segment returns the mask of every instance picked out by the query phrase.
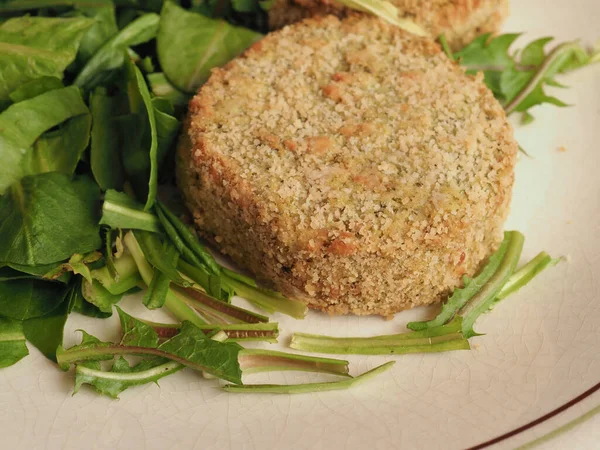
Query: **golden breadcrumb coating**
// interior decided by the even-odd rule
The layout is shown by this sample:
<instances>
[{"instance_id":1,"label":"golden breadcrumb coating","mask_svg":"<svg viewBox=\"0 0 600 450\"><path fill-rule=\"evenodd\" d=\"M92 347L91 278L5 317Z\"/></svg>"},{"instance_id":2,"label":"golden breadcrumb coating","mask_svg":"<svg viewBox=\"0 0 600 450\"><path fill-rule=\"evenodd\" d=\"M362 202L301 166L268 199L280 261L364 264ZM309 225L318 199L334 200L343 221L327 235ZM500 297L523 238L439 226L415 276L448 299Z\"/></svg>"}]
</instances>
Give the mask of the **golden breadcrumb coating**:
<instances>
[{"instance_id":1,"label":"golden breadcrumb coating","mask_svg":"<svg viewBox=\"0 0 600 450\"><path fill-rule=\"evenodd\" d=\"M309 19L270 34L224 68L216 70L192 101L178 152L178 182L199 231L236 262L285 295L305 301L309 306L337 314L378 314L386 316L413 306L436 302L459 284L463 274L472 276L481 263L500 243L511 196L517 146L503 110L479 77L470 77L431 40L414 36L376 18L360 15L341 20L332 16Z\"/></svg>"},{"instance_id":2,"label":"golden breadcrumb coating","mask_svg":"<svg viewBox=\"0 0 600 450\"><path fill-rule=\"evenodd\" d=\"M509 0L388 0L398 8L400 17L411 19L421 26L430 33L432 38L437 38L441 33L445 35L451 47L455 50L461 49L478 35L498 32L503 21L508 16L509 6ZM269 12L269 25L271 29L277 29L311 16L333 14L342 17L346 15L350 10L334 0L275 0L273 5Z\"/></svg>"}]
</instances>

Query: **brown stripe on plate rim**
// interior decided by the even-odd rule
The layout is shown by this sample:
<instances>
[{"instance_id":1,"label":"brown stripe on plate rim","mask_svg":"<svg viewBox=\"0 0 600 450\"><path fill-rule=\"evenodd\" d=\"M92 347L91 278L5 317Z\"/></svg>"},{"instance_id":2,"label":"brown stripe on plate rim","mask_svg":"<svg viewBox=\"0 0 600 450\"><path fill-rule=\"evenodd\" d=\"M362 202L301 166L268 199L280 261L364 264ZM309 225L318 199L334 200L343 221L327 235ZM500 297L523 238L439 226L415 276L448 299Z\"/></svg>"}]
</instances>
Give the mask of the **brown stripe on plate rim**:
<instances>
[{"instance_id":1,"label":"brown stripe on plate rim","mask_svg":"<svg viewBox=\"0 0 600 450\"><path fill-rule=\"evenodd\" d=\"M469 448L465 450L480 450L503 441L519 434L544 422L554 417L590 396L600 389L600 382L570 401L542 416L520 427L485 442Z\"/></svg>"}]
</instances>

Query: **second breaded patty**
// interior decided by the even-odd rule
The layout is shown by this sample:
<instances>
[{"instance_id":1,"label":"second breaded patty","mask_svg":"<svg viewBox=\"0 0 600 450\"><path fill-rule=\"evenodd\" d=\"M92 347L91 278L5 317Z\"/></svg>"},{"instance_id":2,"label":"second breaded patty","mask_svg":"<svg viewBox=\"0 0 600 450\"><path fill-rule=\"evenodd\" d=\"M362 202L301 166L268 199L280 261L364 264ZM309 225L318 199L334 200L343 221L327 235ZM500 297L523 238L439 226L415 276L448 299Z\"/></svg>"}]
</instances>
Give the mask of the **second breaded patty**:
<instances>
[{"instance_id":1,"label":"second breaded patty","mask_svg":"<svg viewBox=\"0 0 600 450\"><path fill-rule=\"evenodd\" d=\"M461 49L479 35L498 32L503 21L507 17L509 8L509 0L388 0L398 8L399 17L410 19L430 33L432 38L437 38L441 33L445 35L451 47L455 50ZM311 16L333 14L343 18L350 10L340 3L334 0L275 0L273 5L269 11L269 25L271 29L277 29Z\"/></svg>"},{"instance_id":2,"label":"second breaded patty","mask_svg":"<svg viewBox=\"0 0 600 450\"><path fill-rule=\"evenodd\" d=\"M342 20L330 16L306 20L271 34L222 69L217 69L192 101L178 152L178 183L200 232L236 261L272 287L315 308L338 314L391 314L410 307L436 302L460 283L462 274L473 276L480 264L499 245L511 195L517 146L504 111L480 78L469 76L430 39L417 37L371 16L352 17Z\"/></svg>"}]
</instances>

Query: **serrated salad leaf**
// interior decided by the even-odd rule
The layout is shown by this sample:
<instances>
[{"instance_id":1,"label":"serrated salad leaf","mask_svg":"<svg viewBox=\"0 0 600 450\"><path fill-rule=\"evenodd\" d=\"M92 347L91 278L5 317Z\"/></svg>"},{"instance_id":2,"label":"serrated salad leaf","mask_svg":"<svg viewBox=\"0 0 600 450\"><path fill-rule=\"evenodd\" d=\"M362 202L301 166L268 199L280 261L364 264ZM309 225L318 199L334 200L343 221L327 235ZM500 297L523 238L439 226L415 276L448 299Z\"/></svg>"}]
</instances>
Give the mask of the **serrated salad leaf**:
<instances>
[{"instance_id":1,"label":"serrated salad leaf","mask_svg":"<svg viewBox=\"0 0 600 450\"><path fill-rule=\"evenodd\" d=\"M130 346L134 346L156 348L159 344L159 337L155 330L149 325L124 312L121 308L116 307L119 316L122 332L122 337L119 345Z\"/></svg>"},{"instance_id":2,"label":"serrated salad leaf","mask_svg":"<svg viewBox=\"0 0 600 450\"><path fill-rule=\"evenodd\" d=\"M450 297L445 301L439 314L432 320L425 322L411 322L406 325L408 329L415 331L441 326L449 322L464 305L475 295L476 295L495 273L502 262L508 248L509 238L505 236L497 251L492 254L487 263L477 276L472 279L464 278L464 287L455 289Z\"/></svg>"},{"instance_id":3,"label":"serrated salad leaf","mask_svg":"<svg viewBox=\"0 0 600 450\"><path fill-rule=\"evenodd\" d=\"M554 79L558 74L567 72L600 61L600 52L596 49L590 51L577 42L562 43L549 52L545 48L554 38L541 38L530 43L521 51L511 51L511 46L521 34L506 34L494 37L487 34L477 38L467 46L453 55L453 59L457 59L461 65L467 68L467 72L473 74L482 71L486 84L503 105L507 113L519 112L524 113L524 122L529 123L534 117L527 111L534 106L546 103L562 106L567 105L556 98L545 93L545 86L563 87Z\"/></svg>"},{"instance_id":4,"label":"serrated salad leaf","mask_svg":"<svg viewBox=\"0 0 600 450\"><path fill-rule=\"evenodd\" d=\"M187 321L182 324L181 332L156 348L122 345L118 344L87 341L79 345L66 350L60 347L57 353L58 364L63 368L68 368L70 364L74 364L82 362L112 359L115 356L129 355L146 356L153 356L168 359L194 369L240 385L242 372L238 360L238 355L242 348L238 343L220 342L210 339L198 327Z\"/></svg>"},{"instance_id":5,"label":"serrated salad leaf","mask_svg":"<svg viewBox=\"0 0 600 450\"><path fill-rule=\"evenodd\" d=\"M75 370L75 382L74 393L77 393L82 385L87 384L92 386L100 393L116 399L119 394L128 388L152 382L156 382L160 379L176 372L186 367L176 362L170 361L165 361L161 358L157 358L153 360L146 360L139 363L132 367L125 358L121 357L115 361L110 371L103 371L97 366L92 367L86 364L78 364Z\"/></svg>"}]
</instances>

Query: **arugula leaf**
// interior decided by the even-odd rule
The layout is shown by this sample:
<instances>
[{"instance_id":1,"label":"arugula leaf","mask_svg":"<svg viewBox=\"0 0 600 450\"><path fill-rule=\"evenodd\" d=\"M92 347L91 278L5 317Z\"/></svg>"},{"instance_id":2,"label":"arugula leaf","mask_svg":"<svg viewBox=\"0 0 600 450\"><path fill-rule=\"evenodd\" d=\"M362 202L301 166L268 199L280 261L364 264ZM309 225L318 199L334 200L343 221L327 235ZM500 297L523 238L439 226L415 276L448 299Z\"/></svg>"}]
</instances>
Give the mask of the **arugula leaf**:
<instances>
[{"instance_id":1,"label":"arugula leaf","mask_svg":"<svg viewBox=\"0 0 600 450\"><path fill-rule=\"evenodd\" d=\"M64 70L75 58L79 44L85 31L94 23L86 18L48 18L24 16L10 19L0 25L0 110L9 103L9 94L23 84L27 82L43 76L49 76L62 79Z\"/></svg>"},{"instance_id":2,"label":"arugula leaf","mask_svg":"<svg viewBox=\"0 0 600 450\"><path fill-rule=\"evenodd\" d=\"M129 24L106 42L96 52L82 69L74 81L76 85L87 91L104 82L118 69L126 62L126 49L131 46L137 45L148 41L156 37L159 20L159 16L153 13L149 13L141 16Z\"/></svg>"},{"instance_id":3,"label":"arugula leaf","mask_svg":"<svg viewBox=\"0 0 600 450\"><path fill-rule=\"evenodd\" d=\"M29 354L22 328L22 322L0 317L0 368L11 366Z\"/></svg>"},{"instance_id":4,"label":"arugula leaf","mask_svg":"<svg viewBox=\"0 0 600 450\"><path fill-rule=\"evenodd\" d=\"M555 97L546 95L544 89L546 85L562 87L555 79L556 75L597 62L600 58L600 52L587 50L575 41L556 46L551 52L547 53L545 48L552 38L543 38L533 41L520 52L510 53L510 47L520 34L506 34L491 38L487 34L477 38L465 48L452 56L467 68L467 73L473 74L479 71L483 72L485 83L504 106L507 113L518 112L525 113L524 122L529 123L534 117L527 111L534 106L546 103L562 106L567 106Z\"/></svg>"},{"instance_id":5,"label":"arugula leaf","mask_svg":"<svg viewBox=\"0 0 600 450\"><path fill-rule=\"evenodd\" d=\"M11 319L20 320L24 320L43 316L49 313L58 307L62 301L68 288L64 284L30 279L23 279L19 280L6 281L0 282L0 315Z\"/></svg>"},{"instance_id":6,"label":"arugula leaf","mask_svg":"<svg viewBox=\"0 0 600 450\"><path fill-rule=\"evenodd\" d=\"M89 178L81 177L71 181L64 175L54 172L24 177L21 181L11 186L9 192L0 199L0 235L4 237L0 242L0 262L27 265L47 264L63 260L76 253L84 254L100 247L101 243L96 215L96 203L99 198L98 188Z\"/></svg>"},{"instance_id":7,"label":"arugula leaf","mask_svg":"<svg viewBox=\"0 0 600 450\"><path fill-rule=\"evenodd\" d=\"M110 371L103 371L98 368L82 364L77 365L75 372L75 382L74 393L77 393L80 388L83 384L88 384L92 386L100 393L115 398L127 388L152 382L157 382L159 379L183 369L185 366L173 361L164 362L162 358L143 361L132 367L129 364L124 358L120 357L115 362Z\"/></svg>"},{"instance_id":8,"label":"arugula leaf","mask_svg":"<svg viewBox=\"0 0 600 450\"><path fill-rule=\"evenodd\" d=\"M93 120L91 135L90 164L92 173L96 181L103 190L114 189L122 189L125 180L124 169L121 160L118 134L114 129L113 119L122 101L121 97L109 96L104 88L98 88L90 95L90 108Z\"/></svg>"},{"instance_id":9,"label":"arugula leaf","mask_svg":"<svg viewBox=\"0 0 600 450\"><path fill-rule=\"evenodd\" d=\"M98 280L94 279L91 283L87 280L83 280L81 287L81 291L83 296L86 301L95 306L103 313L112 313L112 306L118 303L122 298L122 294L113 294L103 287L103 286Z\"/></svg>"},{"instance_id":10,"label":"arugula leaf","mask_svg":"<svg viewBox=\"0 0 600 450\"><path fill-rule=\"evenodd\" d=\"M56 352L58 347L62 345L64 332L64 328L67 318L75 303L79 290L79 283L74 283L60 305L48 314L40 317L28 319L23 322L23 329L26 339L37 348L50 360L56 361Z\"/></svg>"},{"instance_id":11,"label":"arugula leaf","mask_svg":"<svg viewBox=\"0 0 600 450\"><path fill-rule=\"evenodd\" d=\"M311 383L287 385L264 384L250 385L226 385L222 388L227 392L250 393L266 393L289 394L294 394L314 392L322 392L326 391L348 389L369 380L391 368L395 363L395 361L390 361L356 377L334 382Z\"/></svg>"},{"instance_id":12,"label":"arugula leaf","mask_svg":"<svg viewBox=\"0 0 600 450\"><path fill-rule=\"evenodd\" d=\"M34 79L23 84L8 95L14 104L23 101L28 100L37 96L56 89L60 89L64 87L63 83L59 78L50 76L45 76Z\"/></svg>"},{"instance_id":13,"label":"arugula leaf","mask_svg":"<svg viewBox=\"0 0 600 450\"><path fill-rule=\"evenodd\" d=\"M0 167L0 196L12 184L17 181L24 175L23 160L30 148L42 133L70 118L89 113L76 86L71 86L66 88L52 90L36 97L14 104L0 114L0 159L2 163ZM28 124L25 128L18 124Z\"/></svg>"},{"instance_id":14,"label":"arugula leaf","mask_svg":"<svg viewBox=\"0 0 600 450\"><path fill-rule=\"evenodd\" d=\"M160 223L156 216L151 213L144 211L144 207L138 203L128 195L124 193L109 189L105 194L102 210L102 216L99 223L102 225L106 225L113 229L132 229L149 231L154 232L161 232L162 228Z\"/></svg>"},{"instance_id":15,"label":"arugula leaf","mask_svg":"<svg viewBox=\"0 0 600 450\"><path fill-rule=\"evenodd\" d=\"M193 93L208 79L211 69L224 64L237 56L255 42L263 36L249 29L233 26L222 20L212 19L183 9L171 2L165 2L161 12L161 17L157 40L157 47L158 59L166 77L176 88L184 92Z\"/></svg>"}]
</instances>

